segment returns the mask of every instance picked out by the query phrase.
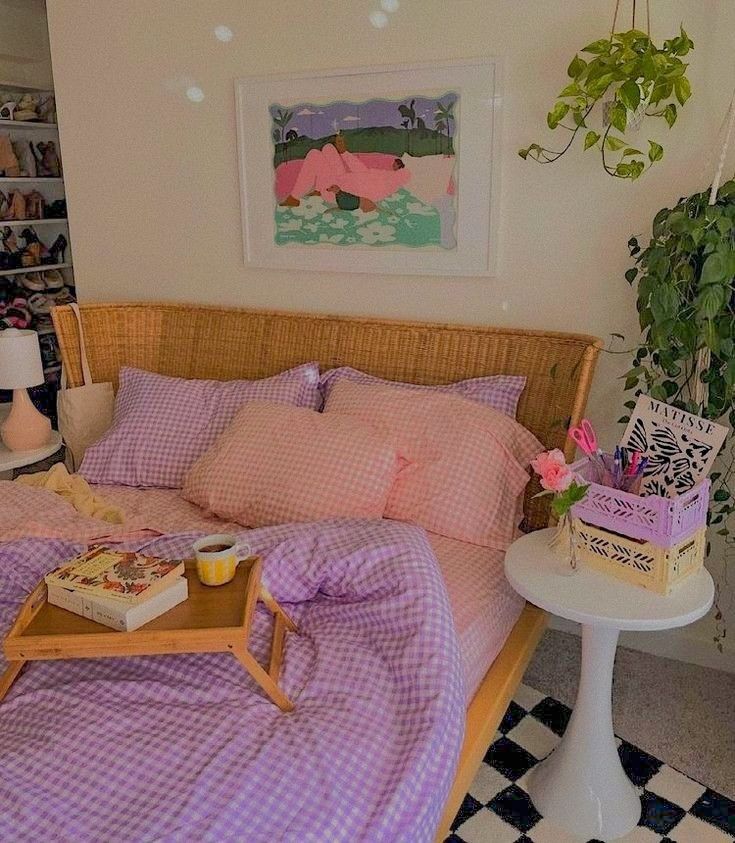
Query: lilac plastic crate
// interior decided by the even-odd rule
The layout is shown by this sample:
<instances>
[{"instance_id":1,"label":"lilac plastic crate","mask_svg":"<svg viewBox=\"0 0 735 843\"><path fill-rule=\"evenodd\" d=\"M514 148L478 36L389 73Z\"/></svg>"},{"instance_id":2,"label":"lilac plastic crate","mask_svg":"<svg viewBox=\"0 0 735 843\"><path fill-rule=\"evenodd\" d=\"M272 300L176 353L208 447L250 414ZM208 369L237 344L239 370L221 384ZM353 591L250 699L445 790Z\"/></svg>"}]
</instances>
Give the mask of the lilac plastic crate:
<instances>
[{"instance_id":1,"label":"lilac plastic crate","mask_svg":"<svg viewBox=\"0 0 735 843\"><path fill-rule=\"evenodd\" d=\"M674 498L666 498L655 495L640 496L589 481L590 462L585 458L570 466L575 472L590 483L587 495L583 501L573 506L572 515L588 523L628 537L648 541L668 549L705 525L709 501L710 481L705 479L687 492Z\"/></svg>"}]
</instances>

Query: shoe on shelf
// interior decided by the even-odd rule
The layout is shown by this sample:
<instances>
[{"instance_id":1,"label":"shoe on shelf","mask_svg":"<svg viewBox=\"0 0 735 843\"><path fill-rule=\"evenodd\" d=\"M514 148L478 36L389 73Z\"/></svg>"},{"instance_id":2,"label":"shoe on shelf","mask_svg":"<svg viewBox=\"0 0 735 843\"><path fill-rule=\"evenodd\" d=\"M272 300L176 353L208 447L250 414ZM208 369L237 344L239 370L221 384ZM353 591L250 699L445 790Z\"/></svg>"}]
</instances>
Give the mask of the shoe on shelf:
<instances>
[{"instance_id":1,"label":"shoe on shelf","mask_svg":"<svg viewBox=\"0 0 735 843\"><path fill-rule=\"evenodd\" d=\"M50 263L65 263L65 254L68 243L67 239L63 234L59 234L53 244L49 247Z\"/></svg>"},{"instance_id":2,"label":"shoe on shelf","mask_svg":"<svg viewBox=\"0 0 735 843\"><path fill-rule=\"evenodd\" d=\"M25 289L32 292L42 292L46 290L46 286L41 273L29 273L16 276L16 282Z\"/></svg>"},{"instance_id":3,"label":"shoe on shelf","mask_svg":"<svg viewBox=\"0 0 735 843\"><path fill-rule=\"evenodd\" d=\"M62 273L58 270L53 269L45 271L41 274L43 282L45 282L45 289L49 291L58 291L63 289L65 285L65 281Z\"/></svg>"},{"instance_id":4,"label":"shoe on shelf","mask_svg":"<svg viewBox=\"0 0 735 843\"><path fill-rule=\"evenodd\" d=\"M24 195L21 191L16 189L11 191L6 198L6 206L4 212L0 215L4 221L24 220L26 217L26 203Z\"/></svg>"},{"instance_id":5,"label":"shoe on shelf","mask_svg":"<svg viewBox=\"0 0 735 843\"><path fill-rule=\"evenodd\" d=\"M17 102L10 101L3 104L0 108L0 119L5 120L14 120L13 114L17 107Z\"/></svg>"},{"instance_id":6,"label":"shoe on shelf","mask_svg":"<svg viewBox=\"0 0 735 843\"><path fill-rule=\"evenodd\" d=\"M0 172L3 172L6 177L11 178L18 178L20 175L20 169L18 161L13 149L12 143L9 134L4 132L0 134Z\"/></svg>"},{"instance_id":7,"label":"shoe on shelf","mask_svg":"<svg viewBox=\"0 0 735 843\"><path fill-rule=\"evenodd\" d=\"M43 219L45 203L43 195L39 192L34 190L25 195L26 209L26 219Z\"/></svg>"},{"instance_id":8,"label":"shoe on shelf","mask_svg":"<svg viewBox=\"0 0 735 843\"><path fill-rule=\"evenodd\" d=\"M47 297L40 293L35 293L28 298L28 305L31 311L34 316L50 315L51 303Z\"/></svg>"},{"instance_id":9,"label":"shoe on shelf","mask_svg":"<svg viewBox=\"0 0 735 843\"><path fill-rule=\"evenodd\" d=\"M72 303L76 301L74 297L66 287L64 287L59 291L54 293L50 293L46 296L51 302L53 306L59 306Z\"/></svg>"}]
</instances>

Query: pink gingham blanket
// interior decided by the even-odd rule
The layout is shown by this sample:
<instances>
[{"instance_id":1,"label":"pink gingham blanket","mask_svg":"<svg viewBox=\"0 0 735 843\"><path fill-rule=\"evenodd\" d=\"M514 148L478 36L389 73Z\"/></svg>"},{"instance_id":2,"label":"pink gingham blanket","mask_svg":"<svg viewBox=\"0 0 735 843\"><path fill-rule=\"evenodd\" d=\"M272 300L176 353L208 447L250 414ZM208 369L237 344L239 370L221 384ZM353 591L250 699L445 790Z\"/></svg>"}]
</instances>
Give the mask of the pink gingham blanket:
<instances>
[{"instance_id":1,"label":"pink gingham blanket","mask_svg":"<svg viewBox=\"0 0 735 843\"><path fill-rule=\"evenodd\" d=\"M452 781L463 732L465 691L457 642L444 582L422 529L387 521L334 521L247 531L247 540L264 559L264 579L275 597L284 603L299 625L300 634L289 636L281 683L296 705L294 713L282 714L264 695L234 658L219 654L41 662L29 663L0 707L0 841L110 841L431 841ZM0 543L0 636L6 632L22 602L46 571L81 548L71 540L32 538ZM155 538L133 546L155 554L183 556L199 532ZM272 623L265 611L258 611L250 644L256 656L264 662Z\"/></svg>"}]
</instances>

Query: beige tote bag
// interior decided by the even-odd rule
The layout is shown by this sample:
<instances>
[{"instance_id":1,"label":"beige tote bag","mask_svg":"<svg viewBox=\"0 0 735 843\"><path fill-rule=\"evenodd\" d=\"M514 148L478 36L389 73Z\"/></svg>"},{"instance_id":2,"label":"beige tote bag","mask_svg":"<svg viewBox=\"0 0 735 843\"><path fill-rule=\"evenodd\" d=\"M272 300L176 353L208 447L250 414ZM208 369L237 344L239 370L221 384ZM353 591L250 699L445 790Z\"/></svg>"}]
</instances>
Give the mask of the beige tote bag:
<instances>
[{"instance_id":1,"label":"beige tote bag","mask_svg":"<svg viewBox=\"0 0 735 843\"><path fill-rule=\"evenodd\" d=\"M108 382L93 383L86 352L83 330L78 305L70 304L77 320L80 344L80 358L84 384L78 387L67 388L66 372L62 369L60 389L57 398L58 427L66 446L66 466L70 472L77 471L87 448L95 442L105 433L112 423L114 404L114 396L112 384Z\"/></svg>"}]
</instances>

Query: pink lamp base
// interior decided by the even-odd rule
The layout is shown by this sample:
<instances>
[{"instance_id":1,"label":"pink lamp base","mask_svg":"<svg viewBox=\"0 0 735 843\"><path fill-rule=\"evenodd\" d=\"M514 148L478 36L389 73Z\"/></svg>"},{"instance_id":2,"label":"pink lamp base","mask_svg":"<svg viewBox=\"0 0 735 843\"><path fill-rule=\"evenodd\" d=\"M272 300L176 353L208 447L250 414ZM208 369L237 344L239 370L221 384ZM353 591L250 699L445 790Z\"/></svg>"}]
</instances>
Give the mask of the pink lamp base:
<instances>
[{"instance_id":1,"label":"pink lamp base","mask_svg":"<svg viewBox=\"0 0 735 843\"><path fill-rule=\"evenodd\" d=\"M13 390L13 402L9 416L0 428L0 438L9 451L32 451L42 447L48 443L51 435L51 425L50 420L39 412L31 401L26 388Z\"/></svg>"}]
</instances>

